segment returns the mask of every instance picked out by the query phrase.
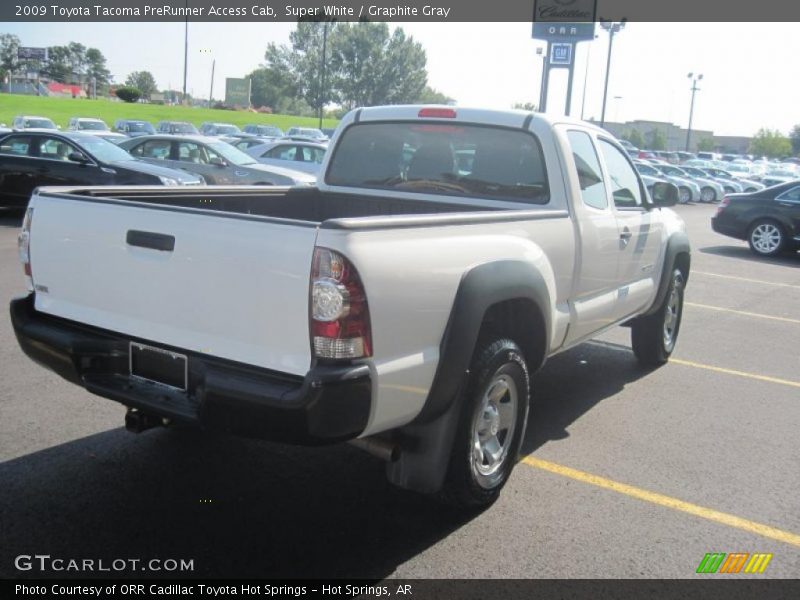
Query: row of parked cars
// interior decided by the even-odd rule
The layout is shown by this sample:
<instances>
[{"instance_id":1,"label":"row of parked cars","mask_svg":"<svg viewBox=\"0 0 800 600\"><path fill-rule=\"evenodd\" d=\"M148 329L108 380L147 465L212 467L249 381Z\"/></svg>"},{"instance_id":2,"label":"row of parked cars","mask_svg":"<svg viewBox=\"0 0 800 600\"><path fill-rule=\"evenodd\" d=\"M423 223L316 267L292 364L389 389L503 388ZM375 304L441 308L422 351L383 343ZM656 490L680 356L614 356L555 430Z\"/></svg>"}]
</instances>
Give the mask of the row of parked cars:
<instances>
[{"instance_id":1,"label":"row of parked cars","mask_svg":"<svg viewBox=\"0 0 800 600\"><path fill-rule=\"evenodd\" d=\"M72 117L64 132L51 119L35 116L21 116L14 119L13 128L0 131L0 199L3 207L24 207L34 188L45 185L253 185L310 186L314 184L332 132L310 128L294 127L285 132L274 126L259 124L246 125L242 131L233 124L204 122L199 129L189 122L163 121L154 126L147 121L122 119L115 122L113 129L98 118Z\"/></svg>"}]
</instances>

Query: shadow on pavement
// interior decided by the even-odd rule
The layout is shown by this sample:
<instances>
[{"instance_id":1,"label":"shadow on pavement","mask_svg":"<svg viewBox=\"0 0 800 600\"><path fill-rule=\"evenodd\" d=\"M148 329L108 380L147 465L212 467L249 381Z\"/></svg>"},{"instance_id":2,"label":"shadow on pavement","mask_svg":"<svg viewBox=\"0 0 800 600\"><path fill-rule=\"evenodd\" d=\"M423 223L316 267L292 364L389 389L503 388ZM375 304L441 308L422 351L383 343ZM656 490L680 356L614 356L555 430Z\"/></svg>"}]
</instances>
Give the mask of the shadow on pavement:
<instances>
[{"instance_id":1,"label":"shadow on pavement","mask_svg":"<svg viewBox=\"0 0 800 600\"><path fill-rule=\"evenodd\" d=\"M105 559L107 563L116 558L194 559L194 571L173 576L281 578L381 578L390 576L398 566L452 533L476 515L459 513L416 494L395 489L385 481L383 463L347 445L318 448L300 448L223 436L157 429L136 436L118 428L56 446L0 464L0 521L3 543L0 547L0 577L93 576L89 573L15 571L14 558L21 554L47 554L53 557ZM643 375L629 350L586 344L552 359L534 380L535 394L525 454L549 440L567 436L566 428L589 409ZM136 575L162 577L171 574L158 572Z\"/></svg>"},{"instance_id":2,"label":"shadow on pavement","mask_svg":"<svg viewBox=\"0 0 800 600\"><path fill-rule=\"evenodd\" d=\"M796 252L790 252L774 257L762 257L754 255L747 246L712 246L698 249L702 253L725 257L740 259L758 263L774 264L795 267L800 267L800 261Z\"/></svg>"},{"instance_id":3,"label":"shadow on pavement","mask_svg":"<svg viewBox=\"0 0 800 600\"><path fill-rule=\"evenodd\" d=\"M541 371L533 376L531 406L528 426L522 448L522 455L530 454L548 441L568 437L567 427L599 403L621 391L625 386L647 375L650 371L640 367L629 347L607 342L592 341L550 358Z\"/></svg>"}]
</instances>

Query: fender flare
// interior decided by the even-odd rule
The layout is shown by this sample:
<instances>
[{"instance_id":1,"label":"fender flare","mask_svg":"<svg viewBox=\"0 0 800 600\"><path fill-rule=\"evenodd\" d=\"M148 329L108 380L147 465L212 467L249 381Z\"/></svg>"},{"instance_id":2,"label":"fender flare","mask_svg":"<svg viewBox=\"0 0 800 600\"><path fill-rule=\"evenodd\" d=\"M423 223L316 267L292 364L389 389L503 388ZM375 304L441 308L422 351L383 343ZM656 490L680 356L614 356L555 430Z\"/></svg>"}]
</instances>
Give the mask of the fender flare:
<instances>
[{"instance_id":1,"label":"fender flare","mask_svg":"<svg viewBox=\"0 0 800 600\"><path fill-rule=\"evenodd\" d=\"M662 273L655 299L649 310L645 312L642 316L648 316L657 312L663 303L668 291L671 280L670 275L679 256L683 254L687 255L687 268L684 277L684 286L688 281L690 268L691 254L691 248L688 236L685 232L676 232L671 235L667 242L664 259L662 267Z\"/></svg>"},{"instance_id":2,"label":"fender flare","mask_svg":"<svg viewBox=\"0 0 800 600\"><path fill-rule=\"evenodd\" d=\"M387 465L387 475L390 481L397 486L425 493L432 493L441 489L448 467L457 425L460 419L462 404L457 401L467 381L467 377L485 314L491 306L504 301L522 299L531 300L541 313L545 325L543 357L548 355L551 326L550 297L547 285L542 275L533 264L524 261L508 260L478 265L464 274L458 288L440 347L439 364L423 410L412 423L401 428L396 435L402 449L399 459ZM541 365L528 365L532 373Z\"/></svg>"}]
</instances>

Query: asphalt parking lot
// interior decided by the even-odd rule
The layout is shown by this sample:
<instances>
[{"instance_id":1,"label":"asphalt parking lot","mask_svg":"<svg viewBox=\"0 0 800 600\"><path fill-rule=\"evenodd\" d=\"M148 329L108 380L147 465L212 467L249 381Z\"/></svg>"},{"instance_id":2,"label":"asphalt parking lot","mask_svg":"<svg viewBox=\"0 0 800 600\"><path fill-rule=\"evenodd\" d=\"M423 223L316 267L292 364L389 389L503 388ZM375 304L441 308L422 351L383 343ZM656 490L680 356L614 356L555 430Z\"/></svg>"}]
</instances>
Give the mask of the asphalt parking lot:
<instances>
[{"instance_id":1,"label":"asphalt parking lot","mask_svg":"<svg viewBox=\"0 0 800 600\"><path fill-rule=\"evenodd\" d=\"M153 430L137 436L123 430L123 407L82 391L32 363L18 348L7 317L0 318L0 577L28 576L14 568L14 556L41 553L67 558L193 558L195 577L614 578L703 578L694 572L707 552L773 553L765 573L730 577L796 578L800 565L800 254L766 261L752 256L744 243L712 233L708 222L716 207L696 205L677 208L687 222L694 249L684 319L673 362L653 372L640 371L630 351L628 329L620 329L551 359L534 380L534 400L523 459L498 502L480 515L461 515L386 484L381 462L349 446L307 449L233 438ZM4 305L25 288L16 255L17 218L0 220L0 299Z\"/></svg>"}]
</instances>

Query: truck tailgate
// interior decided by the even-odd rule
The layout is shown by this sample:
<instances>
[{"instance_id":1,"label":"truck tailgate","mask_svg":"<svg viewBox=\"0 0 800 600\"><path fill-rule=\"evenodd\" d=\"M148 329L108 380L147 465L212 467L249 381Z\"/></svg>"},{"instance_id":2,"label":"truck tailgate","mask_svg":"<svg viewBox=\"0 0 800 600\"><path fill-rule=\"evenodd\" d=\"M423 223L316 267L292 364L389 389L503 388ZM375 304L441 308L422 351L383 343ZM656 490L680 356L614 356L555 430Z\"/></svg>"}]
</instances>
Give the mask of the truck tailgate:
<instances>
[{"instance_id":1,"label":"truck tailgate","mask_svg":"<svg viewBox=\"0 0 800 600\"><path fill-rule=\"evenodd\" d=\"M315 223L278 221L243 215L235 216L127 203L44 196L34 196L30 206L34 208L30 247L33 282L36 290L36 309L45 313L160 344L298 375L306 374L311 362L308 319L309 275L317 230Z\"/></svg>"}]
</instances>

